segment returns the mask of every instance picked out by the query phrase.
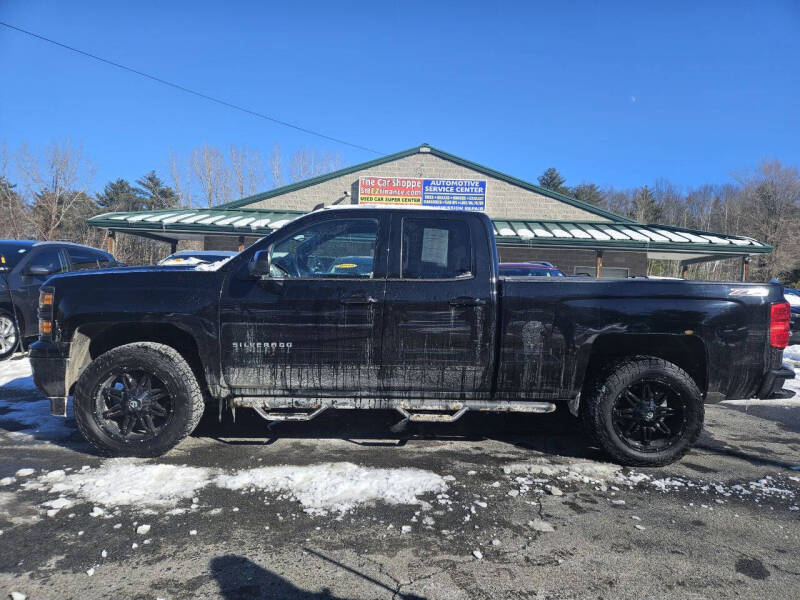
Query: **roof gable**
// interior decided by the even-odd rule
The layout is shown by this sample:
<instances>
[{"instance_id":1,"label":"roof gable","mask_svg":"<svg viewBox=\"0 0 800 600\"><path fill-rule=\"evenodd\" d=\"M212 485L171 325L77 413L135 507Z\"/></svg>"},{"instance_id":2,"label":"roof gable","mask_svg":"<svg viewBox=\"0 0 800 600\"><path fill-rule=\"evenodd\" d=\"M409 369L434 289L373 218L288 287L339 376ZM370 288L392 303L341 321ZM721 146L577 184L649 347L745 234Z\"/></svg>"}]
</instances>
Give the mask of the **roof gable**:
<instances>
[{"instance_id":1,"label":"roof gable","mask_svg":"<svg viewBox=\"0 0 800 600\"><path fill-rule=\"evenodd\" d=\"M242 209L262 201L306 188L340 177L421 153L427 153L523 189L537 193L615 222L632 223L636 221L623 216L603 209L506 174L427 145L423 145L355 165L316 177L277 188L217 206L218 210Z\"/></svg>"}]
</instances>

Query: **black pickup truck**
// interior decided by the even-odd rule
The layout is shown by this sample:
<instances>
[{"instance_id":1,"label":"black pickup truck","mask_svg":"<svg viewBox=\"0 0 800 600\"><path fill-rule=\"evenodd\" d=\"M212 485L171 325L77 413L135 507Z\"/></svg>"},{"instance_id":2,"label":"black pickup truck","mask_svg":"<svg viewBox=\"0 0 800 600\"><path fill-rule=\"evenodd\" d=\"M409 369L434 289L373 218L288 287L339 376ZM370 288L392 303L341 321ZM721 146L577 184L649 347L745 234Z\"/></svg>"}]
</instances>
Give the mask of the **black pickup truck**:
<instances>
[{"instance_id":1,"label":"black pickup truck","mask_svg":"<svg viewBox=\"0 0 800 600\"><path fill-rule=\"evenodd\" d=\"M355 207L319 210L293 221L222 264L196 268L158 267L59 275L48 280L40 293L40 338L30 351L36 385L51 399L52 413L66 415L67 396L72 393L76 423L87 440L107 455L155 456L164 453L192 431L208 403L231 408L248 407L267 420L310 419L326 409L397 409L406 421L452 421L468 411L547 413L563 402L582 420L593 440L618 462L633 465L662 465L681 457L698 437L704 419L704 403L737 398L767 398L789 394L781 386L794 372L781 364L789 333L789 309L779 285L682 281L500 277L491 221L482 213Z\"/></svg>"}]
</instances>

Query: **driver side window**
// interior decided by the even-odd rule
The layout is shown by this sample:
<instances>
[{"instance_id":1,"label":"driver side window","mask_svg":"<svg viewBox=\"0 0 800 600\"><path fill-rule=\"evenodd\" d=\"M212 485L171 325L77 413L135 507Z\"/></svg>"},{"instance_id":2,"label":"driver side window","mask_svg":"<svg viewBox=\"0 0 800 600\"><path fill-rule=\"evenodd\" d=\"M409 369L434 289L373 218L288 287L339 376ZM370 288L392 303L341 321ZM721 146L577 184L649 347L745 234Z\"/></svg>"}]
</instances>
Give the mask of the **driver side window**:
<instances>
[{"instance_id":1,"label":"driver side window","mask_svg":"<svg viewBox=\"0 0 800 600\"><path fill-rule=\"evenodd\" d=\"M311 226L278 242L273 246L271 258L271 276L279 278L373 278L375 252L377 243L378 221L373 219L332 219Z\"/></svg>"},{"instance_id":2,"label":"driver side window","mask_svg":"<svg viewBox=\"0 0 800 600\"><path fill-rule=\"evenodd\" d=\"M46 248L33 257L27 267L28 269L35 268L42 268L46 269L48 274L52 275L64 272L67 270L64 260L58 248Z\"/></svg>"}]
</instances>

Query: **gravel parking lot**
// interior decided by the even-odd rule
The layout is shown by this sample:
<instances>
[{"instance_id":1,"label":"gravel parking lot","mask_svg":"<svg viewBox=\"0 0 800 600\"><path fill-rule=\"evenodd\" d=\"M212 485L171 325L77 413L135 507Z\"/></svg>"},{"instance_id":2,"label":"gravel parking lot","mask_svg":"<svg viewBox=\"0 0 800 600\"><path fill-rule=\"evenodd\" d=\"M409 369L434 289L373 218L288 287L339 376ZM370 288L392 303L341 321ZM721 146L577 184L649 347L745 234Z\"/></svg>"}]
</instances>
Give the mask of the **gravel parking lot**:
<instances>
[{"instance_id":1,"label":"gravel parking lot","mask_svg":"<svg viewBox=\"0 0 800 600\"><path fill-rule=\"evenodd\" d=\"M685 460L660 470L624 469L605 463L567 412L538 417L469 415L456 424L414 427L399 435L389 432L398 415L381 412L330 411L311 423L283 423L270 428L253 413L240 409L235 424L208 414L194 435L165 457L153 460L103 459L91 453L70 421L48 416L47 403L32 386L26 357L0 364L0 595L23 594L30 598L300 598L304 599L449 598L800 598L800 403L796 399L758 403L734 402L707 407L706 432ZM791 347L788 356L800 359L800 347Z\"/></svg>"}]
</instances>

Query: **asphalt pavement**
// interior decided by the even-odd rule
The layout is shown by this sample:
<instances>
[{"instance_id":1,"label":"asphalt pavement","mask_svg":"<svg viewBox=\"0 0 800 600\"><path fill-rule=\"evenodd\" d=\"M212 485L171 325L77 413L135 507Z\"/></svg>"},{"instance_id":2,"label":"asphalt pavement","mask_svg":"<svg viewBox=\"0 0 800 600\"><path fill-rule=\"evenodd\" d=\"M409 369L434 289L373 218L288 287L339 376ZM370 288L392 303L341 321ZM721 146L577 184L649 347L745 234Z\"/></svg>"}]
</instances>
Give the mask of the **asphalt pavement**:
<instances>
[{"instance_id":1,"label":"asphalt pavement","mask_svg":"<svg viewBox=\"0 0 800 600\"><path fill-rule=\"evenodd\" d=\"M25 376L23 363L13 365L22 374L0 386L0 597L15 593L37 598L214 598L335 599L734 598L800 598L800 403L793 400L768 405L722 404L707 407L706 429L695 449L681 461L662 469L622 469L608 464L566 411L544 416L466 415L459 423L414 426L398 434L389 431L399 416L389 412L330 411L309 423L282 423L269 428L253 411L237 410L236 423L207 414L195 434L161 459L117 462L99 457L81 439L72 422L47 415L44 401Z\"/></svg>"}]
</instances>

